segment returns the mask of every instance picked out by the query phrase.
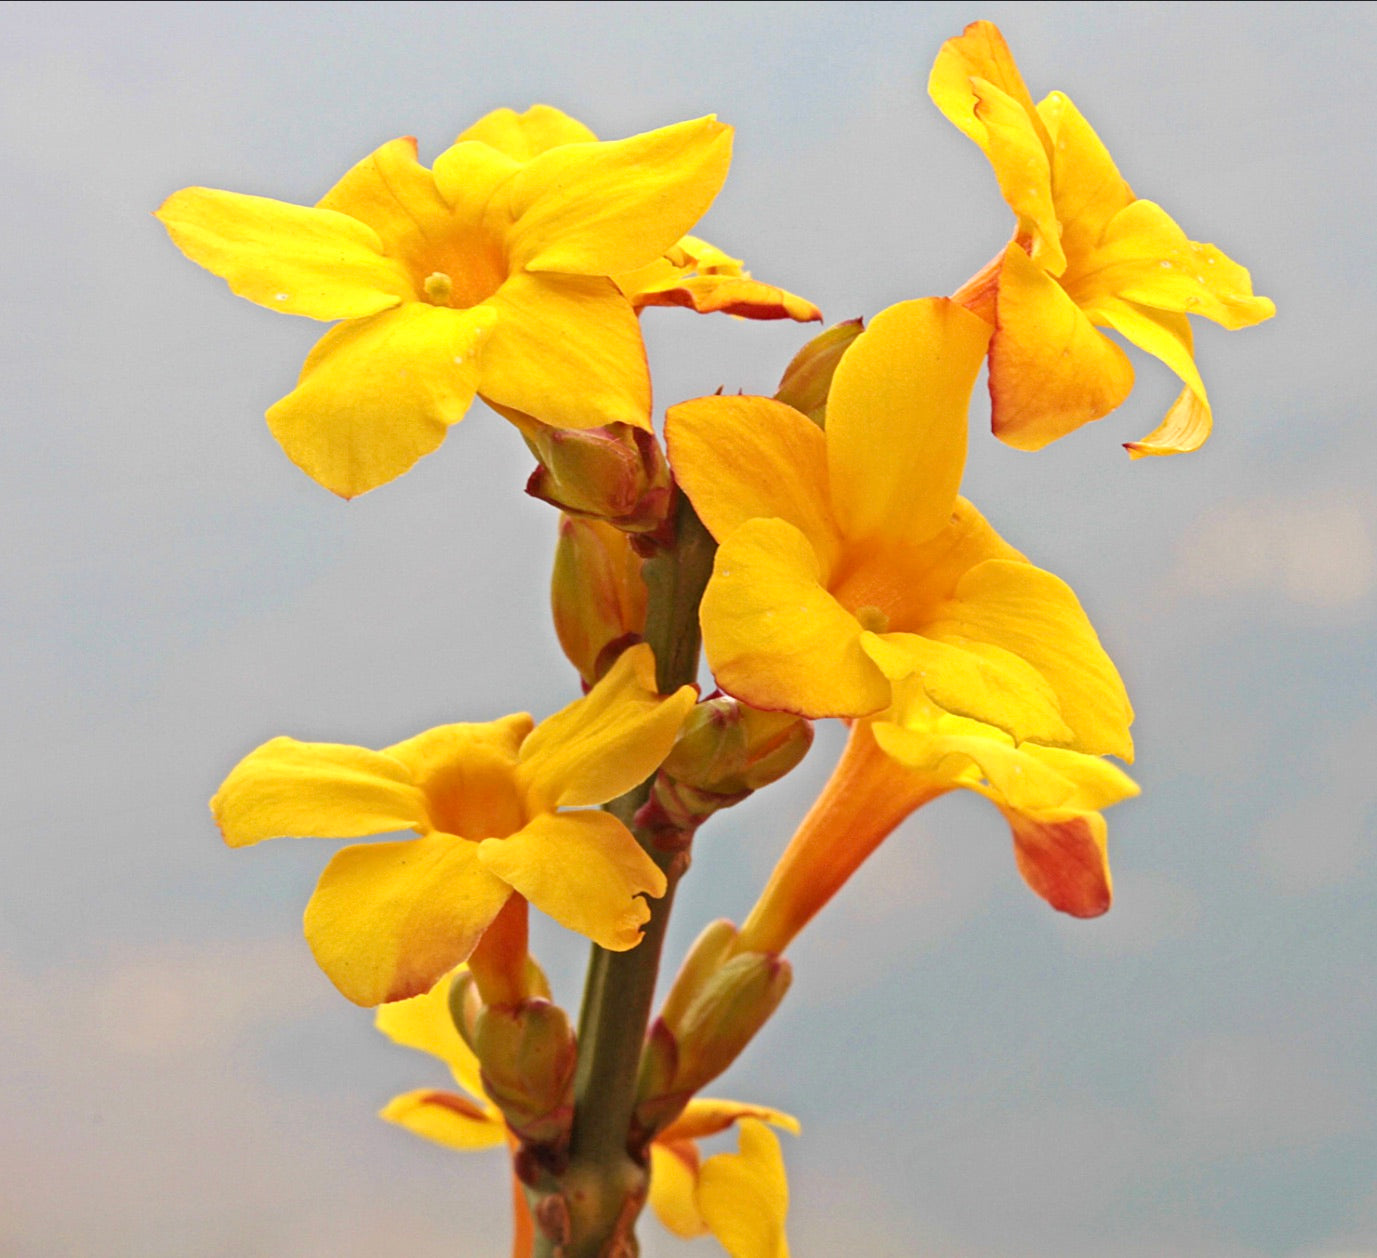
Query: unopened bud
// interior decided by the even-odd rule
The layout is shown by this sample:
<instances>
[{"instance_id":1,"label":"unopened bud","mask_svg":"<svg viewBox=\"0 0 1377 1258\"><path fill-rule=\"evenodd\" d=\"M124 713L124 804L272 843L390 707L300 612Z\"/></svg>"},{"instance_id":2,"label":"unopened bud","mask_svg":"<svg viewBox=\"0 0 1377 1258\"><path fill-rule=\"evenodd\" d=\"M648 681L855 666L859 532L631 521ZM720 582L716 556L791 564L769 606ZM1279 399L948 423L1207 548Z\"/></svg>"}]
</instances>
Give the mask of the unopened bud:
<instances>
[{"instance_id":1,"label":"unopened bud","mask_svg":"<svg viewBox=\"0 0 1377 1258\"><path fill-rule=\"evenodd\" d=\"M690 712L662 768L665 774L691 787L721 795L742 795L769 785L796 767L812 744L812 723L791 713L758 710L725 695L700 703Z\"/></svg>"},{"instance_id":2,"label":"unopened bud","mask_svg":"<svg viewBox=\"0 0 1377 1258\"><path fill-rule=\"evenodd\" d=\"M600 520L562 516L552 575L551 596L555 628L562 650L590 688L605 674L623 650L639 641L644 629L647 594L641 575L642 560L632 546L627 534Z\"/></svg>"},{"instance_id":3,"label":"unopened bud","mask_svg":"<svg viewBox=\"0 0 1377 1258\"><path fill-rule=\"evenodd\" d=\"M558 1147L566 1141L572 1119L573 1083L577 1052L575 1038L564 1011L546 999L533 998L516 1005L495 1005L482 1008L473 1021L472 1046L480 1064L484 1091L503 1113L511 1129L527 1144Z\"/></svg>"},{"instance_id":4,"label":"unopened bud","mask_svg":"<svg viewBox=\"0 0 1377 1258\"><path fill-rule=\"evenodd\" d=\"M797 353L788 365L774 397L804 414L820 426L824 426L827 400L835 370L845 351L862 331L862 321L858 318L839 323L816 336Z\"/></svg>"}]
</instances>

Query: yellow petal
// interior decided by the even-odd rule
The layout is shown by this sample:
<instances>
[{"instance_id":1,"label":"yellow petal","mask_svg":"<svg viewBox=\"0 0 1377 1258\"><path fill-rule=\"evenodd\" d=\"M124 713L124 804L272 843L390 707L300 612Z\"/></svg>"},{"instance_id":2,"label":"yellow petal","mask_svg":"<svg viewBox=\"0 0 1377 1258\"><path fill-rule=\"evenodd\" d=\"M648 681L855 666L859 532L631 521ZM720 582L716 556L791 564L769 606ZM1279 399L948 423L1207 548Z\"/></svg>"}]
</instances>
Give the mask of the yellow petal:
<instances>
[{"instance_id":1,"label":"yellow petal","mask_svg":"<svg viewBox=\"0 0 1377 1258\"><path fill-rule=\"evenodd\" d=\"M628 289L618 276L618 285L627 293L637 311L652 306L671 306L689 308L700 314L722 313L753 320L770 320L789 319L799 322L821 321L822 313L814 304L785 290L748 277L699 275L665 281L661 284Z\"/></svg>"},{"instance_id":2,"label":"yellow petal","mask_svg":"<svg viewBox=\"0 0 1377 1258\"><path fill-rule=\"evenodd\" d=\"M1107 828L1103 817L1097 812L1062 812L1036 816L1005 808L1004 812L1013 833L1017 865L1028 886L1053 907L1076 917L1095 917L1108 910L1112 899L1112 884L1107 855Z\"/></svg>"},{"instance_id":3,"label":"yellow petal","mask_svg":"<svg viewBox=\"0 0 1377 1258\"><path fill-rule=\"evenodd\" d=\"M458 1150L480 1149L504 1144L506 1140L505 1124L470 1101L454 1094L425 1088L394 1097L379 1114L383 1119L395 1123L428 1140Z\"/></svg>"},{"instance_id":4,"label":"yellow petal","mask_svg":"<svg viewBox=\"0 0 1377 1258\"><path fill-rule=\"evenodd\" d=\"M458 1033L450 1012L449 997L454 975L447 973L424 994L379 1006L375 1014L375 1027L396 1043L435 1056L448 1065L457 1083L480 1103L480 1108L491 1106L482 1087L480 1068L476 1056Z\"/></svg>"},{"instance_id":5,"label":"yellow petal","mask_svg":"<svg viewBox=\"0 0 1377 1258\"><path fill-rule=\"evenodd\" d=\"M1133 715L1123 683L1071 588L1057 577L1030 564L993 559L966 572L942 615L923 630L927 636L958 645L986 643L1003 648L1031 664L1050 684L1058 699L1061 715L1076 737L1073 749L1092 754L1111 754L1132 761L1132 741L1128 731Z\"/></svg>"},{"instance_id":6,"label":"yellow petal","mask_svg":"<svg viewBox=\"0 0 1377 1258\"><path fill-rule=\"evenodd\" d=\"M740 1125L740 1153L715 1155L705 1161L700 1171L697 1196L698 1205L713 1234L733 1258L789 1258L784 1224L788 1206L788 1190L779 1141L765 1124L753 1119L744 1119Z\"/></svg>"},{"instance_id":7,"label":"yellow petal","mask_svg":"<svg viewBox=\"0 0 1377 1258\"><path fill-rule=\"evenodd\" d=\"M862 625L824 587L818 557L801 531L781 519L752 519L722 540L701 607L705 654L721 687L733 695L759 708L790 711L811 717L863 715L886 707L891 688L861 648Z\"/></svg>"},{"instance_id":8,"label":"yellow petal","mask_svg":"<svg viewBox=\"0 0 1377 1258\"><path fill-rule=\"evenodd\" d=\"M769 1107L722 1099L696 1097L689 1101L683 1113L661 1132L657 1140L667 1142L705 1138L723 1131L745 1118L753 1118L781 1128L795 1135L799 1135L800 1127L797 1119L787 1113Z\"/></svg>"},{"instance_id":9,"label":"yellow petal","mask_svg":"<svg viewBox=\"0 0 1377 1258\"><path fill-rule=\"evenodd\" d=\"M514 220L509 239L511 263L527 269L581 275L609 275L633 270L666 251L693 226L711 204L725 180L731 156L732 129L708 116L614 142L561 145L547 150L524 165L511 184L509 209Z\"/></svg>"},{"instance_id":10,"label":"yellow petal","mask_svg":"<svg viewBox=\"0 0 1377 1258\"><path fill-rule=\"evenodd\" d=\"M828 400L826 446L834 511L845 536L917 543L935 534L949 521L964 467L970 393L991 333L987 323L946 298L906 301L881 312L848 348L835 372Z\"/></svg>"},{"instance_id":11,"label":"yellow petal","mask_svg":"<svg viewBox=\"0 0 1377 1258\"><path fill-rule=\"evenodd\" d=\"M637 945L650 910L642 896L662 896L666 886L665 876L618 819L601 810L542 815L531 820L519 833L504 839L488 839L478 846L482 867L525 896L529 902L561 924L610 950L623 951Z\"/></svg>"},{"instance_id":12,"label":"yellow petal","mask_svg":"<svg viewBox=\"0 0 1377 1258\"><path fill-rule=\"evenodd\" d=\"M705 1234L709 1229L696 1204L695 1193L699 1163L694 1146L685 1142L670 1143L658 1139L650 1147L651 1167L649 1202L661 1224L674 1235L687 1239Z\"/></svg>"},{"instance_id":13,"label":"yellow petal","mask_svg":"<svg viewBox=\"0 0 1377 1258\"><path fill-rule=\"evenodd\" d=\"M1053 195L1064 253L1074 266L1094 252L1109 221L1133 199L1133 195L1101 140L1068 97L1059 92L1051 92L1036 108L1046 125L1051 141Z\"/></svg>"},{"instance_id":14,"label":"yellow petal","mask_svg":"<svg viewBox=\"0 0 1377 1258\"><path fill-rule=\"evenodd\" d=\"M1063 749L1028 744L1019 750L1048 766L1073 785L1071 793L1064 802L1070 807L1098 811L1139 794L1140 787L1112 762L1096 756L1089 756ZM1001 787L1007 798L1016 805L1022 805L1018 792L1010 787Z\"/></svg>"},{"instance_id":15,"label":"yellow petal","mask_svg":"<svg viewBox=\"0 0 1377 1258\"><path fill-rule=\"evenodd\" d=\"M1191 451L1200 447L1208 437L1212 429L1212 412L1208 403L1188 387L1181 392L1158 427L1140 441L1124 444L1131 458L1168 455Z\"/></svg>"},{"instance_id":16,"label":"yellow petal","mask_svg":"<svg viewBox=\"0 0 1377 1258\"><path fill-rule=\"evenodd\" d=\"M639 324L629 302L606 277L515 274L487 303L498 319L483 350L480 392L500 405L524 413L554 427L583 429L620 421L649 430L650 380Z\"/></svg>"},{"instance_id":17,"label":"yellow petal","mask_svg":"<svg viewBox=\"0 0 1377 1258\"><path fill-rule=\"evenodd\" d=\"M982 20L967 25L962 34L946 41L940 49L928 82L929 95L942 113L965 134L983 147L986 141L985 127L977 115L977 95L971 80L980 78L998 87L1030 115L1035 113L1033 101L1001 32L992 22Z\"/></svg>"},{"instance_id":18,"label":"yellow petal","mask_svg":"<svg viewBox=\"0 0 1377 1258\"><path fill-rule=\"evenodd\" d=\"M348 847L337 853L323 872L305 912L305 934L320 967L347 998L367 1007L428 992L438 979L468 957L476 942L512 893L509 887L479 864L479 845L441 833L412 840Z\"/></svg>"},{"instance_id":19,"label":"yellow petal","mask_svg":"<svg viewBox=\"0 0 1377 1258\"><path fill-rule=\"evenodd\" d=\"M405 268L386 255L379 236L361 221L328 209L302 207L265 198L203 188L188 188L170 196L156 213L178 248L194 262L226 280L233 292L268 308L324 320L356 318L375 314L412 298L414 290Z\"/></svg>"},{"instance_id":20,"label":"yellow petal","mask_svg":"<svg viewBox=\"0 0 1377 1258\"><path fill-rule=\"evenodd\" d=\"M789 523L804 534L827 567L835 556L839 541L828 494L826 437L818 427L788 405L765 398L745 396L717 396L697 399L669 408L666 419L666 437L671 466L705 525L719 542L751 518L773 516Z\"/></svg>"},{"instance_id":21,"label":"yellow petal","mask_svg":"<svg viewBox=\"0 0 1377 1258\"><path fill-rule=\"evenodd\" d=\"M246 846L276 836L353 838L421 827L426 823L425 799L403 764L386 754L347 745L302 742L279 736L257 748L236 765L209 804L226 842L233 847Z\"/></svg>"},{"instance_id":22,"label":"yellow petal","mask_svg":"<svg viewBox=\"0 0 1377 1258\"><path fill-rule=\"evenodd\" d=\"M892 682L912 677L938 706L950 712L993 725L1020 740L1033 738L1047 742L1064 742L1075 736L1062 715L1057 694L1051 684L1033 666L1012 651L986 643L962 640L952 641L910 633L864 634L861 646Z\"/></svg>"},{"instance_id":23,"label":"yellow petal","mask_svg":"<svg viewBox=\"0 0 1377 1258\"><path fill-rule=\"evenodd\" d=\"M489 113L461 133L455 142L476 141L484 143L522 162L559 145L597 141L595 134L583 124L556 108L537 103L520 115L510 108L500 108Z\"/></svg>"},{"instance_id":24,"label":"yellow petal","mask_svg":"<svg viewBox=\"0 0 1377 1258\"><path fill-rule=\"evenodd\" d=\"M449 426L462 418L472 402L478 373L477 354L494 318L484 307L464 311L411 302L371 318L343 324L326 333L306 359L297 388L267 411L268 425L290 458L317 482L348 499L398 477L442 442Z\"/></svg>"},{"instance_id":25,"label":"yellow petal","mask_svg":"<svg viewBox=\"0 0 1377 1258\"><path fill-rule=\"evenodd\" d=\"M1035 450L1114 409L1129 395L1134 371L1122 350L1100 333L1060 285L1033 263L1016 243L1006 249L998 283L997 327L990 344L989 373L993 432L1003 441L1019 449Z\"/></svg>"},{"instance_id":26,"label":"yellow petal","mask_svg":"<svg viewBox=\"0 0 1377 1258\"><path fill-rule=\"evenodd\" d=\"M656 690L655 661L651 648L642 642L622 653L608 673L583 697L540 723L522 746L518 773L533 811L601 804L625 792L649 777L667 756L683 720L696 701L695 687L682 686L671 696L661 697Z\"/></svg>"}]
</instances>

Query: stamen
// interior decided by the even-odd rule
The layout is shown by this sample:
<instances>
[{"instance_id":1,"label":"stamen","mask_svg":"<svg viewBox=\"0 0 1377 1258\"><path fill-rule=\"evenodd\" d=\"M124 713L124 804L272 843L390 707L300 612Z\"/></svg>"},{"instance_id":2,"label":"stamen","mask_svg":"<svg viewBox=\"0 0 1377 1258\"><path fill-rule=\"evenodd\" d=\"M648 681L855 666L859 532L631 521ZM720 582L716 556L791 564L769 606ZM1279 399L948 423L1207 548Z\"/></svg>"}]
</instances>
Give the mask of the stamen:
<instances>
[{"instance_id":1,"label":"stamen","mask_svg":"<svg viewBox=\"0 0 1377 1258\"><path fill-rule=\"evenodd\" d=\"M858 622L867 630L877 633L887 632L889 628L889 619L881 609L873 605L865 605L856 610L855 615Z\"/></svg>"},{"instance_id":2,"label":"stamen","mask_svg":"<svg viewBox=\"0 0 1377 1258\"><path fill-rule=\"evenodd\" d=\"M453 283L451 279L446 273L437 271L431 274L424 280L423 288L427 298L432 304L448 304L453 294Z\"/></svg>"}]
</instances>

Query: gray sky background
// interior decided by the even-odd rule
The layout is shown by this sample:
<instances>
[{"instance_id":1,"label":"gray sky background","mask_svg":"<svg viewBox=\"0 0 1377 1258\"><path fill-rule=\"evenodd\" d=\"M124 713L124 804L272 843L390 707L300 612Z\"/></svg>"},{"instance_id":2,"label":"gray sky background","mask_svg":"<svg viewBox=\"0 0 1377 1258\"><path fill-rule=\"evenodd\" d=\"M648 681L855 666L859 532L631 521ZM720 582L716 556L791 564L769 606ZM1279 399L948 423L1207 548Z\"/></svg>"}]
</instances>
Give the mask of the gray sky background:
<instances>
[{"instance_id":1,"label":"gray sky background","mask_svg":"<svg viewBox=\"0 0 1377 1258\"><path fill-rule=\"evenodd\" d=\"M1370 5L794 4L110 4L0 7L4 422L0 426L4 873L0 902L0 1253L15 1258L498 1258L508 1243L503 1160L432 1149L372 1116L394 1092L444 1081L439 1065L385 1043L317 971L299 934L300 912L332 844L285 842L230 854L218 841L204 803L235 758L274 733L381 746L443 721L555 710L575 693L544 608L554 513L521 495L529 460L514 432L481 407L409 476L346 506L283 458L261 421L321 329L250 306L180 257L148 213L179 186L204 184L308 203L379 142L416 133L428 158L488 108L549 101L611 138L713 111L737 127L735 169L701 233L839 320L957 285L1006 240L1010 222L984 158L927 103L923 83L941 41L982 15L1000 22L1036 95L1063 88L1095 124L1135 189L1249 267L1280 315L1250 332L1197 331L1218 428L1203 453L1130 465L1118 443L1146 434L1176 391L1167 370L1147 361L1122 412L1034 457L994 443L978 392L966 491L1013 543L1076 586L1135 697L1143 797L1110 813L1117 906L1092 924L1058 918L1019 884L1000 817L979 799L946 799L906 825L798 943L794 992L719 1092L792 1110L805 1132L787 1143L795 1253L910 1258L1373 1258L1377 1253L1377 981L1374 977L1377 504L1372 428L1374 11ZM672 956L713 916L741 917L840 744L830 729L797 777L706 830L675 916ZM716 389L768 391L806 331L652 310L645 318L659 407ZM537 943L565 1001L576 1003L584 946L550 926ZM647 1223L647 1255L717 1252L669 1240Z\"/></svg>"}]
</instances>

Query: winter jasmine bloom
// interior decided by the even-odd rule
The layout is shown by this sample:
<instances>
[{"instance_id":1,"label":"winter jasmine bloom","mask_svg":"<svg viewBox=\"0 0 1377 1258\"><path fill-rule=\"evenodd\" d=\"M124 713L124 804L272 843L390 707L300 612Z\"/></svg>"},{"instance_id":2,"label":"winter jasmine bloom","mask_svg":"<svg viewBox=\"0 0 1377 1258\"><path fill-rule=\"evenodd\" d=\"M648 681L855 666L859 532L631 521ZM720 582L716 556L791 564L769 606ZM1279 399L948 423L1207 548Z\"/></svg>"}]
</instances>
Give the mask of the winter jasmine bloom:
<instances>
[{"instance_id":1,"label":"winter jasmine bloom","mask_svg":"<svg viewBox=\"0 0 1377 1258\"><path fill-rule=\"evenodd\" d=\"M710 397L671 408L667 429L672 466L703 520L720 544L701 610L705 650L721 688L755 707L852 718L880 712L895 703L895 685L912 680L941 710L997 727L1016 740L1131 757L1130 708L1122 683L1070 587L1006 544L969 503L957 496L965 459L967 401L989 337L989 325L948 299L902 302L880 314L846 351L834 373L824 430L780 401L745 397Z\"/></svg>"},{"instance_id":2,"label":"winter jasmine bloom","mask_svg":"<svg viewBox=\"0 0 1377 1258\"><path fill-rule=\"evenodd\" d=\"M521 896L562 924L613 951L634 947L650 911L642 897L663 894L665 877L617 818L595 808L647 778L665 757L696 695L689 685L664 698L656 692L653 653L644 643L628 650L588 694L536 726L525 713L486 723L440 726L384 750L274 738L238 763L210 804L227 843L240 848L274 836L360 837L412 829L417 837L343 848L328 864L305 911L305 934L319 964L344 995L359 1004L374 1005L422 993L470 953L513 894Z\"/></svg>"},{"instance_id":3,"label":"winter jasmine bloom","mask_svg":"<svg viewBox=\"0 0 1377 1258\"><path fill-rule=\"evenodd\" d=\"M1249 273L1214 246L1192 241L1158 204L1135 197L1094 131L1065 94L1054 92L1035 105L1002 36L993 24L981 21L942 46L929 80L929 95L946 116L985 151L1017 223L1013 241L956 296L995 325L989 352L993 429L1002 440L1021 449L1037 449L1116 408L1130 393L1134 371L1122 350L1098 329L1109 328L1171 368L1186 386L1163 422L1149 437L1126 446L1133 456L1170 454L1195 449L1207 439L1213 421L1205 389L1195 364L1189 315L1200 315L1232 330L1253 325L1276 313L1272 301L1253 295Z\"/></svg>"},{"instance_id":4,"label":"winter jasmine bloom","mask_svg":"<svg viewBox=\"0 0 1377 1258\"><path fill-rule=\"evenodd\" d=\"M465 136L425 168L411 139L392 140L355 166L313 208L202 187L176 192L157 212L176 245L193 261L225 279L234 292L270 309L338 323L309 353L296 389L268 410L269 426L292 460L321 484L348 498L393 479L442 442L448 428L462 418L476 395L559 428L590 428L617 421L649 429L650 383L634 304L611 277L643 268L670 250L710 205L725 179L731 150L731 128L706 117L614 142L561 143L526 160Z\"/></svg>"}]
</instances>

